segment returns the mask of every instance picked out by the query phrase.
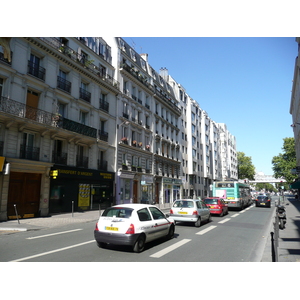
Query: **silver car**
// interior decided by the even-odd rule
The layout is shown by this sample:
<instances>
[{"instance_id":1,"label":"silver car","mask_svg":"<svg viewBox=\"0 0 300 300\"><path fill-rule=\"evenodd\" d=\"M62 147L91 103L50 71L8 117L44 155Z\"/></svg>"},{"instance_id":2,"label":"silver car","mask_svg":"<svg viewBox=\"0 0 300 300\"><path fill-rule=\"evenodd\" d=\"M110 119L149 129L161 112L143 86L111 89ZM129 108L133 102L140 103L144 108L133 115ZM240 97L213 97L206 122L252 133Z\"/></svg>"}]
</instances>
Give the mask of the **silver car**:
<instances>
[{"instance_id":1,"label":"silver car","mask_svg":"<svg viewBox=\"0 0 300 300\"><path fill-rule=\"evenodd\" d=\"M174 202L170 210L170 217L176 222L194 222L196 227L200 227L201 223L204 221L209 222L211 221L211 217L210 210L207 206L202 200L194 199L179 199Z\"/></svg>"}]
</instances>

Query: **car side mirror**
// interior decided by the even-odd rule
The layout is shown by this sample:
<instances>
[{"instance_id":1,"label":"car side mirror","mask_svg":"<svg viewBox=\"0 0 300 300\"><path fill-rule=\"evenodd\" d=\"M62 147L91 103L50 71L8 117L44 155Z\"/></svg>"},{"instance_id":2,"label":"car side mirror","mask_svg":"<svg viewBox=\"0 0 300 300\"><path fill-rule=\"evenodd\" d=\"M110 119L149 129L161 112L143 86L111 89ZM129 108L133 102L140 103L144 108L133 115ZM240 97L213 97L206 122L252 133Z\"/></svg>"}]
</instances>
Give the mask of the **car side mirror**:
<instances>
[{"instance_id":1,"label":"car side mirror","mask_svg":"<svg viewBox=\"0 0 300 300\"><path fill-rule=\"evenodd\" d=\"M165 217L168 218L171 216L169 214L165 214Z\"/></svg>"}]
</instances>

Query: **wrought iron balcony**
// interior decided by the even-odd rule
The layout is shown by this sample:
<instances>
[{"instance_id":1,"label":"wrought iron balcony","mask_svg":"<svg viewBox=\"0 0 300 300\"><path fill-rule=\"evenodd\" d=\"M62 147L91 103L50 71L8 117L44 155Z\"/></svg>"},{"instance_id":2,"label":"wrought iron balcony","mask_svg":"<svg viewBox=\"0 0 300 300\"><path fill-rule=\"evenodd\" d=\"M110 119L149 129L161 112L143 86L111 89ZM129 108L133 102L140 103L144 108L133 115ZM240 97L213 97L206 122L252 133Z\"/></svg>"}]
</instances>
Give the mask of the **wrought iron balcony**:
<instances>
[{"instance_id":1,"label":"wrought iron balcony","mask_svg":"<svg viewBox=\"0 0 300 300\"><path fill-rule=\"evenodd\" d=\"M70 82L63 78L59 76L57 76L57 87L69 93L70 93L71 89L71 82Z\"/></svg>"},{"instance_id":2,"label":"wrought iron balcony","mask_svg":"<svg viewBox=\"0 0 300 300\"><path fill-rule=\"evenodd\" d=\"M84 100L88 102L90 102L91 98L91 93L82 88L80 88L80 90L79 97Z\"/></svg>"},{"instance_id":3,"label":"wrought iron balcony","mask_svg":"<svg viewBox=\"0 0 300 300\"><path fill-rule=\"evenodd\" d=\"M22 103L9 99L5 97L0 97L0 112L2 112L22 118L26 118L34 121L41 124L55 127L59 127L63 129L94 138L97 139L97 129L88 126L68 119L46 111L34 108Z\"/></svg>"},{"instance_id":4,"label":"wrought iron balcony","mask_svg":"<svg viewBox=\"0 0 300 300\"><path fill-rule=\"evenodd\" d=\"M107 142L108 140L108 132L106 132L102 130L98 130L98 138L103 141Z\"/></svg>"},{"instance_id":5,"label":"wrought iron balcony","mask_svg":"<svg viewBox=\"0 0 300 300\"><path fill-rule=\"evenodd\" d=\"M52 162L58 164L67 165L67 153L63 153L61 152L59 153L55 151L53 151L52 156Z\"/></svg>"},{"instance_id":6,"label":"wrought iron balcony","mask_svg":"<svg viewBox=\"0 0 300 300\"><path fill-rule=\"evenodd\" d=\"M39 39L46 43L53 48L57 50L75 62L80 64L83 66L92 73L97 76L103 81L118 89L118 91L120 87L120 83L108 74L104 74L100 68L96 65L92 63L86 64L86 60L83 59L83 55L77 52L71 48L61 43L61 41L55 38L49 37L40 37ZM100 57L106 59L102 56L104 55L99 55Z\"/></svg>"},{"instance_id":7,"label":"wrought iron balcony","mask_svg":"<svg viewBox=\"0 0 300 300\"><path fill-rule=\"evenodd\" d=\"M98 170L107 171L107 165L108 165L107 161L103 160L99 160L98 158Z\"/></svg>"},{"instance_id":8,"label":"wrought iron balcony","mask_svg":"<svg viewBox=\"0 0 300 300\"><path fill-rule=\"evenodd\" d=\"M108 112L109 110L109 103L106 101L102 99L100 99L99 106L100 109L105 111Z\"/></svg>"},{"instance_id":9,"label":"wrought iron balcony","mask_svg":"<svg viewBox=\"0 0 300 300\"><path fill-rule=\"evenodd\" d=\"M76 158L76 167L87 168L88 168L88 157L77 155Z\"/></svg>"},{"instance_id":10,"label":"wrought iron balcony","mask_svg":"<svg viewBox=\"0 0 300 300\"><path fill-rule=\"evenodd\" d=\"M44 81L45 79L45 68L41 67L37 64L33 63L32 61L28 61L28 74L32 75Z\"/></svg>"},{"instance_id":11,"label":"wrought iron balcony","mask_svg":"<svg viewBox=\"0 0 300 300\"><path fill-rule=\"evenodd\" d=\"M20 145L20 157L21 159L25 159L39 161L39 158L40 148L27 146L25 145Z\"/></svg>"}]
</instances>

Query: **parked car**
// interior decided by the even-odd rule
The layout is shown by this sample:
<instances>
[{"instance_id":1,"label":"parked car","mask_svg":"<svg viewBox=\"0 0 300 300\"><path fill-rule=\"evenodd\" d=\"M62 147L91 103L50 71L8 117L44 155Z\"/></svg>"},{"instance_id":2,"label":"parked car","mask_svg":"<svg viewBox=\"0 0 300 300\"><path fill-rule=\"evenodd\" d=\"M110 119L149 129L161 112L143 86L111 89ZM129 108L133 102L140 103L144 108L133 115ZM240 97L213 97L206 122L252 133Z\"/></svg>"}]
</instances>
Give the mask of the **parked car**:
<instances>
[{"instance_id":1,"label":"parked car","mask_svg":"<svg viewBox=\"0 0 300 300\"><path fill-rule=\"evenodd\" d=\"M209 209L205 203L201 200L197 199L179 199L174 202L170 210L170 217L176 222L194 222L196 227L200 227L203 221L207 221L207 222L211 221L211 214Z\"/></svg>"},{"instance_id":2,"label":"parked car","mask_svg":"<svg viewBox=\"0 0 300 300\"><path fill-rule=\"evenodd\" d=\"M101 247L106 247L107 244L122 245L126 245L131 246L134 252L140 252L144 250L145 243L164 237L171 239L174 235L175 227L175 222L167 215L166 215L154 205L146 204L125 204L121 205L116 205L106 209L99 218L94 231L94 236L98 246Z\"/></svg>"},{"instance_id":3,"label":"parked car","mask_svg":"<svg viewBox=\"0 0 300 300\"><path fill-rule=\"evenodd\" d=\"M222 198L216 197L207 197L209 198L205 198L204 201L209 208L211 213L212 214L216 214L220 216L221 217L226 214L228 214L228 206Z\"/></svg>"},{"instance_id":4,"label":"parked car","mask_svg":"<svg viewBox=\"0 0 300 300\"><path fill-rule=\"evenodd\" d=\"M271 198L268 196L262 195L258 195L256 199L255 198L255 203L256 207L260 206L271 207Z\"/></svg>"}]
</instances>

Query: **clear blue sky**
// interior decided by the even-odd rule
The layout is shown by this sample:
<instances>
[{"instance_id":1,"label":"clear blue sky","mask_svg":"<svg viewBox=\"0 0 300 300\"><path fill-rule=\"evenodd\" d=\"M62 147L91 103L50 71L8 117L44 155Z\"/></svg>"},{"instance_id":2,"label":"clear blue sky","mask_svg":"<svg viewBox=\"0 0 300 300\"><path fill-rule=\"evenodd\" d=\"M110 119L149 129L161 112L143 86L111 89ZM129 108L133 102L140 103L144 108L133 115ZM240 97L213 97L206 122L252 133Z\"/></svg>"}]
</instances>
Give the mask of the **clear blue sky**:
<instances>
[{"instance_id":1,"label":"clear blue sky","mask_svg":"<svg viewBox=\"0 0 300 300\"><path fill-rule=\"evenodd\" d=\"M157 71L163 67L167 68L171 76L186 89L187 94L199 103L200 107L206 111L211 119L219 123L226 123L231 134L235 135L237 142L237 150L245 153L246 156L250 156L257 172L262 172L268 175L273 175L271 159L282 152L283 141L284 137L293 137L292 118L289 112L295 60L298 48L295 38L287 37L282 38L246 37L219 38L213 37L123 37L130 46L134 47L138 53L148 53L148 63Z\"/></svg>"}]
</instances>

